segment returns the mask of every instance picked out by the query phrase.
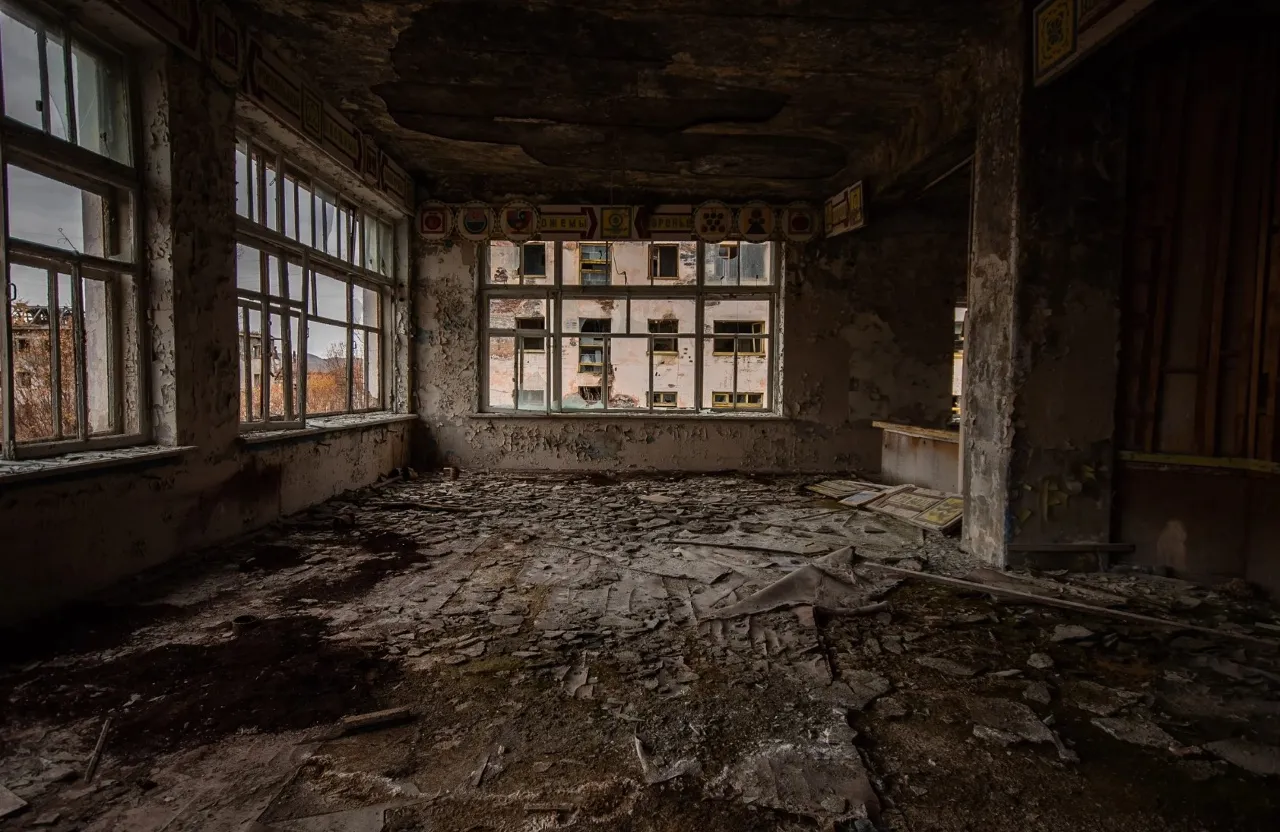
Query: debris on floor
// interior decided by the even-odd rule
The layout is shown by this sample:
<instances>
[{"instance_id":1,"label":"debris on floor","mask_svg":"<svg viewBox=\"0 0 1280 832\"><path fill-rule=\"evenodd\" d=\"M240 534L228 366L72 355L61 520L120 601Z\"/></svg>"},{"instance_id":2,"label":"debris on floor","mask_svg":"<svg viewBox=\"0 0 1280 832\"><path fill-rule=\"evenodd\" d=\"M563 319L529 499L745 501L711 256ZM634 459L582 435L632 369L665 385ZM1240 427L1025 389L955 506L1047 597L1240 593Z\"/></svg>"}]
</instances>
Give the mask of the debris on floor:
<instances>
[{"instance_id":1,"label":"debris on floor","mask_svg":"<svg viewBox=\"0 0 1280 832\"><path fill-rule=\"evenodd\" d=\"M1265 601L1144 574L1005 573L983 568L946 537L870 512L816 503L794 478L465 474L406 478L340 497L255 536L166 569L4 642L18 648L0 672L0 830L178 832L537 829L614 830L945 830L1274 830L1280 763L1280 617ZM90 783L83 768L102 738L97 775Z\"/></svg>"}]
</instances>

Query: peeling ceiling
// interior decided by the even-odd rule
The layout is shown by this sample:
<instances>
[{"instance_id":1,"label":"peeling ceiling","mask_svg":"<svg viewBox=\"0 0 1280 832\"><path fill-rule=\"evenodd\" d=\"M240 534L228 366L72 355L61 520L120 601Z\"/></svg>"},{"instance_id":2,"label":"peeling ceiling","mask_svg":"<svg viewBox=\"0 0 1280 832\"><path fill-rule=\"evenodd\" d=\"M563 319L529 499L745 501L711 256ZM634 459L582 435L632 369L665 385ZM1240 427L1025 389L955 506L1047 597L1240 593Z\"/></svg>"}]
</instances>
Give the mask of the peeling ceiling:
<instances>
[{"instance_id":1,"label":"peeling ceiling","mask_svg":"<svg viewBox=\"0 0 1280 832\"><path fill-rule=\"evenodd\" d=\"M919 111L965 82L978 37L1008 0L676 0L241 0L241 12L361 127L371 131L405 163L434 197L496 199L515 194L546 199L634 202L717 198L822 199L854 178L883 174L890 145Z\"/></svg>"}]
</instances>

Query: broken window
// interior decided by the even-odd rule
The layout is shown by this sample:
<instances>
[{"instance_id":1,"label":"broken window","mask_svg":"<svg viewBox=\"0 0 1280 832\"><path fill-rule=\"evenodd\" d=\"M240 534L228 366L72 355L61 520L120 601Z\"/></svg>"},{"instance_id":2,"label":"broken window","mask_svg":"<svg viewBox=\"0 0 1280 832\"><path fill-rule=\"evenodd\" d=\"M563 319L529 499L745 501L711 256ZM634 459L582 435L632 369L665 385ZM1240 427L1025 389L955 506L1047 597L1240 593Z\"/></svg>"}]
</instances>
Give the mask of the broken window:
<instances>
[{"instance_id":1,"label":"broken window","mask_svg":"<svg viewBox=\"0 0 1280 832\"><path fill-rule=\"evenodd\" d=\"M521 407L532 407L541 408L545 401L545 390L526 389L520 391L519 398L519 403Z\"/></svg>"},{"instance_id":2,"label":"broken window","mask_svg":"<svg viewBox=\"0 0 1280 832\"><path fill-rule=\"evenodd\" d=\"M70 34L61 21L8 3L0 11L0 75L4 104L0 151L5 163L0 174L7 218L6 263L0 307L0 334L10 358L0 379L4 432L0 437L0 457L13 458L45 456L107 445L142 442L141 334L138 325L138 267L135 254L136 207L141 185L131 151L127 70L120 53L80 32Z\"/></svg>"},{"instance_id":3,"label":"broken window","mask_svg":"<svg viewBox=\"0 0 1280 832\"><path fill-rule=\"evenodd\" d=\"M609 244L585 244L581 247L579 260L580 283L584 286L609 286L611 282L611 253Z\"/></svg>"},{"instance_id":4,"label":"broken window","mask_svg":"<svg viewBox=\"0 0 1280 832\"><path fill-rule=\"evenodd\" d=\"M674 244L655 244L650 247L650 277L662 279L673 279L679 277L679 246Z\"/></svg>"},{"instance_id":5,"label":"broken window","mask_svg":"<svg viewBox=\"0 0 1280 832\"><path fill-rule=\"evenodd\" d=\"M256 138L240 137L236 149L237 262L236 274L241 372L240 420L246 430L303 426L306 417L375 411L387 408L384 386L390 294L394 272L394 228L391 222L343 197L338 191L307 173L281 150Z\"/></svg>"},{"instance_id":6,"label":"broken window","mask_svg":"<svg viewBox=\"0 0 1280 832\"><path fill-rule=\"evenodd\" d=\"M547 266L546 245L542 243L526 243L521 249L522 256L521 273L523 277L543 278L547 276Z\"/></svg>"},{"instance_id":7,"label":"broken window","mask_svg":"<svg viewBox=\"0 0 1280 832\"><path fill-rule=\"evenodd\" d=\"M503 240L489 244L480 291L482 308L482 409L489 411L538 410L549 414L587 411L638 412L672 409L708 414L737 409L770 410L776 405L769 392L776 387L779 337L775 323L780 287L772 280L744 286L713 284L702 264L719 253L719 246L621 241L609 243L541 242L548 265L565 256L565 268L548 268L547 280L531 286L515 279L524 247ZM650 270L670 274L672 265L694 273L667 283L657 284ZM780 251L765 244L751 250L773 262ZM545 390L541 406L521 394L523 390ZM713 405L712 391L728 391L729 402ZM741 246L731 246L739 259L747 256Z\"/></svg>"},{"instance_id":8,"label":"broken window","mask_svg":"<svg viewBox=\"0 0 1280 832\"><path fill-rule=\"evenodd\" d=\"M654 355L678 355L678 338L651 338L651 349ZM665 319L661 320L648 320L649 333L674 335L679 332L679 321L675 319Z\"/></svg>"},{"instance_id":9,"label":"broken window","mask_svg":"<svg viewBox=\"0 0 1280 832\"><path fill-rule=\"evenodd\" d=\"M716 337L714 341L714 351L716 355L760 355L764 353L763 340L758 338L722 338ZM714 331L717 335L726 334L762 334L764 330L764 321L726 321L720 320L714 322Z\"/></svg>"},{"instance_id":10,"label":"broken window","mask_svg":"<svg viewBox=\"0 0 1280 832\"><path fill-rule=\"evenodd\" d=\"M708 284L731 286L768 284L772 282L772 259L770 255L770 243L744 243L731 241L707 247L705 267Z\"/></svg>"},{"instance_id":11,"label":"broken window","mask_svg":"<svg viewBox=\"0 0 1280 832\"><path fill-rule=\"evenodd\" d=\"M515 318L515 324L517 329L545 331L545 319L541 317L531 317L529 318ZM522 338L522 349L527 352L543 352L545 348L545 339L541 337L534 337L528 336Z\"/></svg>"}]
</instances>

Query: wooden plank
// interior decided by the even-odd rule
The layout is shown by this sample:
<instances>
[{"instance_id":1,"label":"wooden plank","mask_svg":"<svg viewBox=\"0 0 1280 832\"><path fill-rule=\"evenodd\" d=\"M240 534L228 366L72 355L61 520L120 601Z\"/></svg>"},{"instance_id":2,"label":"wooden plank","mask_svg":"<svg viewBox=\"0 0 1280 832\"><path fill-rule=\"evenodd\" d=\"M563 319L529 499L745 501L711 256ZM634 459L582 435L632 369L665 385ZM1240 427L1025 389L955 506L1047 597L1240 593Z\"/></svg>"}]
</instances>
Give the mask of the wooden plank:
<instances>
[{"instance_id":1,"label":"wooden plank","mask_svg":"<svg viewBox=\"0 0 1280 832\"><path fill-rule=\"evenodd\" d=\"M1162 217L1160 240L1153 276L1153 311L1147 363L1146 394L1142 412L1145 428L1142 444L1143 450L1154 451L1156 431L1160 420L1163 380L1162 369L1165 359L1165 343L1167 334L1170 290L1176 266L1174 247L1183 210L1185 161L1189 142L1186 115L1191 60L1189 53L1184 53L1178 62L1171 84L1172 100L1158 137L1152 137L1158 146L1171 148L1172 169L1163 172L1165 187L1161 189L1158 204L1169 212Z\"/></svg>"},{"instance_id":2,"label":"wooden plank","mask_svg":"<svg viewBox=\"0 0 1280 832\"><path fill-rule=\"evenodd\" d=\"M893 433L951 443L958 443L960 438L959 431L954 431L928 428L878 421L873 421L872 426Z\"/></svg>"},{"instance_id":3,"label":"wooden plank","mask_svg":"<svg viewBox=\"0 0 1280 832\"><path fill-rule=\"evenodd\" d=\"M1166 619L1059 598L994 586L941 575L913 571L864 559L858 566L865 566L885 571L908 578L930 582L967 590L1000 595L1105 617L1110 617L1169 629L1196 632L1232 640L1238 640L1275 648L1280 647L1280 642L1251 635L1201 626L1182 621Z\"/></svg>"},{"instance_id":4,"label":"wooden plank","mask_svg":"<svg viewBox=\"0 0 1280 832\"><path fill-rule=\"evenodd\" d=\"M1263 296L1261 305L1264 309L1259 361L1255 364L1259 377L1258 404L1252 409L1256 414L1254 456L1263 460L1278 461L1276 437L1280 427L1280 410L1277 406L1277 399L1280 392L1280 148L1274 148L1272 159L1273 192L1270 221L1266 285L1258 289Z\"/></svg>"},{"instance_id":5,"label":"wooden plank","mask_svg":"<svg viewBox=\"0 0 1280 832\"><path fill-rule=\"evenodd\" d=\"M1040 552L1045 553L1068 552L1101 552L1124 553L1132 552L1135 548L1135 544L1111 543L1067 543L1065 544L1012 544L1007 547L1008 552Z\"/></svg>"},{"instance_id":6,"label":"wooden plank","mask_svg":"<svg viewBox=\"0 0 1280 832\"><path fill-rule=\"evenodd\" d=\"M1117 456L1121 462L1164 467L1208 468L1243 471L1266 474L1280 474L1280 463L1260 459L1216 457L1176 454L1151 453L1120 451Z\"/></svg>"},{"instance_id":7,"label":"wooden plank","mask_svg":"<svg viewBox=\"0 0 1280 832\"><path fill-rule=\"evenodd\" d=\"M341 717L340 728L343 733L351 733L375 728L403 723L414 719L414 715L410 707L398 707L380 711Z\"/></svg>"},{"instance_id":8,"label":"wooden plank","mask_svg":"<svg viewBox=\"0 0 1280 832\"><path fill-rule=\"evenodd\" d=\"M1242 239L1239 246L1250 246L1252 274L1242 275L1242 290L1249 298L1243 309L1240 327L1247 336L1243 345L1242 378L1235 397L1238 426L1233 448L1228 449L1228 456L1251 457L1256 448L1257 430L1257 404L1262 382L1261 366L1263 329L1266 320L1262 313L1266 303L1267 243L1270 236L1272 204L1271 172L1275 165L1277 87L1280 77L1280 63L1274 52L1254 38L1252 49L1253 66L1250 75L1256 85L1247 111L1262 122L1250 134L1258 137L1249 154L1252 163L1244 182L1251 191L1251 200L1247 206L1254 224L1251 239Z\"/></svg>"},{"instance_id":9,"label":"wooden plank","mask_svg":"<svg viewBox=\"0 0 1280 832\"><path fill-rule=\"evenodd\" d=\"M1270 458L1259 446L1261 408L1267 391L1263 389L1263 380L1274 376L1267 376L1262 366L1266 340L1266 309L1268 294L1268 276L1274 277L1274 268L1277 255L1275 238L1280 226L1277 222L1276 212L1280 202L1280 165L1277 158L1276 124L1279 107L1277 84L1278 62L1272 52L1264 48L1257 50L1262 64L1263 91L1259 109L1266 114L1265 131L1267 165L1263 179L1270 182L1271 187L1263 190L1265 195L1260 208L1262 215L1258 230L1258 256L1256 264L1255 287L1250 362L1250 381L1246 406L1247 421L1245 449L1247 454Z\"/></svg>"},{"instance_id":10,"label":"wooden plank","mask_svg":"<svg viewBox=\"0 0 1280 832\"><path fill-rule=\"evenodd\" d=\"M1224 307L1231 261L1232 240L1240 172L1241 128L1245 63L1233 53L1226 58L1228 65L1224 74L1232 75L1230 79L1223 79L1228 91L1225 112L1215 144L1220 165L1215 182L1219 193L1217 236L1208 252L1205 304L1202 310L1201 336L1202 340L1201 352L1205 374L1199 386L1197 401L1197 428L1199 450L1211 456L1218 452L1217 421L1220 409L1219 401L1224 321Z\"/></svg>"}]
</instances>

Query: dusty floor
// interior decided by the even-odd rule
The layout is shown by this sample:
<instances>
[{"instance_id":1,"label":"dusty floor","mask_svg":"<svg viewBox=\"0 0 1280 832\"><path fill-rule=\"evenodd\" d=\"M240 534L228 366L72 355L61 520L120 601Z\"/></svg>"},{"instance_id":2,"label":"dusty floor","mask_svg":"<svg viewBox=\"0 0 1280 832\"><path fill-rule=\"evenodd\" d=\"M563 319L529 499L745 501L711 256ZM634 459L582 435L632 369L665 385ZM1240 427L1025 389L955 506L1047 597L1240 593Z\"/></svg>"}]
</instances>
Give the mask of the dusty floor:
<instances>
[{"instance_id":1,"label":"dusty floor","mask_svg":"<svg viewBox=\"0 0 1280 832\"><path fill-rule=\"evenodd\" d=\"M387 485L331 502L274 530L181 564L5 641L0 681L0 785L31 805L0 822L0 830L388 830L872 830L1270 830L1280 829L1280 659L1274 646L1009 600L888 574L875 562L962 576L972 569L950 540L884 524L799 493L797 481L712 477L628 479L465 476L456 481L421 479ZM1280 641L1280 618L1265 604L1167 578L1110 575L1041 577L1040 591ZM809 601L747 616L718 618L720 612L790 574ZM413 709L408 722L342 735L340 718L396 706ZM108 715L112 722L96 777L86 784L84 767ZM851 544L857 556L827 554Z\"/></svg>"}]
</instances>

